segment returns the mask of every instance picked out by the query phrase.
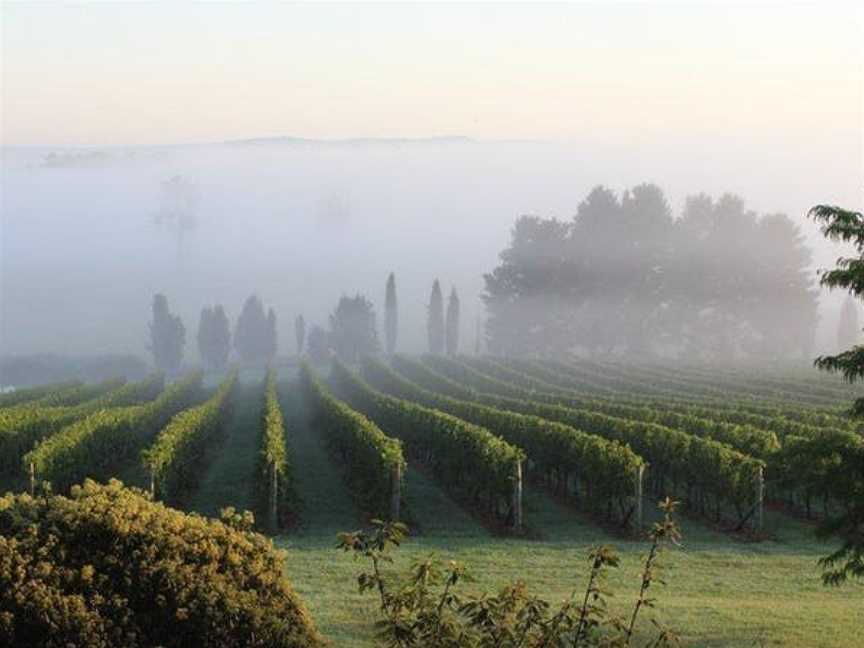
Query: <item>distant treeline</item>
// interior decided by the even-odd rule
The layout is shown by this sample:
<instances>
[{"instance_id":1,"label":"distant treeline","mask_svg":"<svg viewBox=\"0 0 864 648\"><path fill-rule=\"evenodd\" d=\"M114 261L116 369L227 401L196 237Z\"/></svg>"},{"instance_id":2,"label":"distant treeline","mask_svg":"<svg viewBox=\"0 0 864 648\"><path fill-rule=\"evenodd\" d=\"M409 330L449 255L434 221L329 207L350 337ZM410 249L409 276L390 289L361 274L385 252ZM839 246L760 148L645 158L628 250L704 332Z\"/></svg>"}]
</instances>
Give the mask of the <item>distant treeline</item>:
<instances>
[{"instance_id":1,"label":"distant treeline","mask_svg":"<svg viewBox=\"0 0 864 648\"><path fill-rule=\"evenodd\" d=\"M501 264L485 276L486 332L490 352L508 354L556 354L568 349L589 353L676 354L725 359L746 355L778 357L810 355L818 317L811 256L796 225L783 214L756 215L738 196L726 194L716 200L704 194L687 197L681 216L676 219L662 190L654 184L641 184L619 195L601 185L592 190L569 221L525 215L516 221L509 247L500 254Z\"/></svg>"}]
</instances>

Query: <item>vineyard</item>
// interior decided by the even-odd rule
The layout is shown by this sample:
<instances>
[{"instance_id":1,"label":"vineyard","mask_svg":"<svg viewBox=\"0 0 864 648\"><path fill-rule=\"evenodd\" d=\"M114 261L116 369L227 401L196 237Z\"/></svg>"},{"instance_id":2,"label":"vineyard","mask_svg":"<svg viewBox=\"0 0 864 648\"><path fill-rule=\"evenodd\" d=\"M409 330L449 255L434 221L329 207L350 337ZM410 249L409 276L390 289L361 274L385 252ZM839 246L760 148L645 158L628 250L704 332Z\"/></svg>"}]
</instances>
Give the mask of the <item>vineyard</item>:
<instances>
[{"instance_id":1,"label":"vineyard","mask_svg":"<svg viewBox=\"0 0 864 648\"><path fill-rule=\"evenodd\" d=\"M725 369L569 359L536 360L473 356L398 356L364 358L355 367L340 363L203 377L199 372L170 381L157 374L138 382L56 383L0 396L0 491L68 493L88 477L103 482L115 477L169 506L213 516L222 508L253 511L257 528L286 550L285 573L322 634L339 646L372 646L374 603L356 592L356 564L334 550L336 532L359 528L371 518L400 519L413 531L398 560L399 564L434 553L468 562L480 588L522 578L549 600L564 599L584 577L584 557L593 544L613 544L621 550L623 567L611 583L625 595L638 588L634 569L644 549L643 534L657 516L655 502L668 496L681 501L685 542L671 556L670 588L659 591L664 620L682 631L687 645L853 646L864 588L853 583L845 592L821 588L816 560L839 541L815 539L815 524L859 504L864 496L864 428L843 413L855 393L839 380L809 370Z\"/></svg>"}]
</instances>

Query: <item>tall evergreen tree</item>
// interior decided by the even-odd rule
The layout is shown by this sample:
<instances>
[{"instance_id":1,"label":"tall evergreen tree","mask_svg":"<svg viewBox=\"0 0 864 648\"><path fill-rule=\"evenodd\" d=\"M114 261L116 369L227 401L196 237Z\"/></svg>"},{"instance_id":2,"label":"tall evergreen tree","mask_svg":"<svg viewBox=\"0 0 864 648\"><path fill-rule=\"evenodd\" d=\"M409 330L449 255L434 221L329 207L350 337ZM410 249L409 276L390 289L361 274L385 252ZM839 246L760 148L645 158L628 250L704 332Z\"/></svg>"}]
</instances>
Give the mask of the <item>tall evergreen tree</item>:
<instances>
[{"instance_id":1,"label":"tall evergreen tree","mask_svg":"<svg viewBox=\"0 0 864 648\"><path fill-rule=\"evenodd\" d=\"M264 364L275 354L275 316L271 308L272 319L265 313L263 303L256 295L251 295L246 301L238 318L234 338L234 347L244 361L253 364Z\"/></svg>"},{"instance_id":2,"label":"tall evergreen tree","mask_svg":"<svg viewBox=\"0 0 864 648\"><path fill-rule=\"evenodd\" d=\"M460 309L460 302L454 286L449 297L446 314L446 329L445 333L447 354L452 356L457 354L459 345Z\"/></svg>"},{"instance_id":3,"label":"tall evergreen tree","mask_svg":"<svg viewBox=\"0 0 864 648\"><path fill-rule=\"evenodd\" d=\"M298 356L302 355L306 336L306 327L305 320L302 314L295 319L295 334L297 354Z\"/></svg>"},{"instance_id":4,"label":"tall evergreen tree","mask_svg":"<svg viewBox=\"0 0 864 648\"><path fill-rule=\"evenodd\" d=\"M444 351L445 339L444 311L443 302L443 298L438 279L435 279L433 285L428 308L428 319L427 324L428 346L429 352L436 355L440 355Z\"/></svg>"},{"instance_id":5,"label":"tall evergreen tree","mask_svg":"<svg viewBox=\"0 0 864 648\"><path fill-rule=\"evenodd\" d=\"M205 366L211 370L221 370L226 366L230 350L230 327L228 319L221 304L212 308L208 307L202 308L197 337L199 354Z\"/></svg>"},{"instance_id":6,"label":"tall evergreen tree","mask_svg":"<svg viewBox=\"0 0 864 648\"><path fill-rule=\"evenodd\" d=\"M167 299L163 294L157 294L153 296L152 309L153 321L149 324L150 336L150 343L149 348L153 356L156 367L166 372L174 372L180 367L185 343L185 328L179 316L172 314L169 309Z\"/></svg>"},{"instance_id":7,"label":"tall evergreen tree","mask_svg":"<svg viewBox=\"0 0 864 648\"><path fill-rule=\"evenodd\" d=\"M837 333L838 347L841 350L857 345L861 341L861 329L859 323L858 308L850 294L844 302L840 314Z\"/></svg>"},{"instance_id":8,"label":"tall evergreen tree","mask_svg":"<svg viewBox=\"0 0 864 648\"><path fill-rule=\"evenodd\" d=\"M398 309L395 279L395 275L391 271L386 284L385 311L385 341L387 353L392 355L395 351L397 343L398 327Z\"/></svg>"},{"instance_id":9,"label":"tall evergreen tree","mask_svg":"<svg viewBox=\"0 0 864 648\"><path fill-rule=\"evenodd\" d=\"M343 296L338 303L335 311L330 317L330 341L334 350L340 358L348 362L358 362L363 355L376 353L379 349L374 308L371 302L362 295L358 294L352 298Z\"/></svg>"}]
</instances>

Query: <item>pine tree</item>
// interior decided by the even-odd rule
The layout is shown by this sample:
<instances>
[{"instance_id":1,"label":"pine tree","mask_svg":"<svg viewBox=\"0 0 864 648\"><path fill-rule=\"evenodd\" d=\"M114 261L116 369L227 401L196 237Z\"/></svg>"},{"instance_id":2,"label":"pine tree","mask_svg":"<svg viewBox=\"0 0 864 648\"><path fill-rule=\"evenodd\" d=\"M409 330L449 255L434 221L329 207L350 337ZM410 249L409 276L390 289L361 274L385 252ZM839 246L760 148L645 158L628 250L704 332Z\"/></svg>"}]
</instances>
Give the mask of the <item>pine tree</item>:
<instances>
[{"instance_id":1,"label":"pine tree","mask_svg":"<svg viewBox=\"0 0 864 648\"><path fill-rule=\"evenodd\" d=\"M434 280L428 311L427 331L429 352L436 355L440 355L444 351L445 337L443 298L438 279Z\"/></svg>"},{"instance_id":2,"label":"pine tree","mask_svg":"<svg viewBox=\"0 0 864 648\"><path fill-rule=\"evenodd\" d=\"M452 356L457 354L459 345L460 307L460 302L454 286L452 289L448 302L446 317L446 346L447 354Z\"/></svg>"},{"instance_id":3,"label":"pine tree","mask_svg":"<svg viewBox=\"0 0 864 648\"><path fill-rule=\"evenodd\" d=\"M394 273L391 272L386 283L385 314L385 340L387 353L392 355L395 351L397 342L398 328L398 308Z\"/></svg>"},{"instance_id":4,"label":"pine tree","mask_svg":"<svg viewBox=\"0 0 864 648\"><path fill-rule=\"evenodd\" d=\"M306 327L305 320L302 314L295 317L295 335L297 355L302 355L304 346L306 339Z\"/></svg>"},{"instance_id":5,"label":"pine tree","mask_svg":"<svg viewBox=\"0 0 864 648\"><path fill-rule=\"evenodd\" d=\"M180 367L185 343L185 328L179 316L173 315L169 309L167 299L163 294L156 294L153 299L152 306L153 321L149 324L150 334L150 344L149 348L153 356L156 367L166 372L174 372Z\"/></svg>"},{"instance_id":6,"label":"pine tree","mask_svg":"<svg viewBox=\"0 0 864 648\"><path fill-rule=\"evenodd\" d=\"M838 324L838 349L843 350L855 346L861 342L861 329L859 324L858 309L854 301L851 296L847 296L842 307Z\"/></svg>"}]
</instances>

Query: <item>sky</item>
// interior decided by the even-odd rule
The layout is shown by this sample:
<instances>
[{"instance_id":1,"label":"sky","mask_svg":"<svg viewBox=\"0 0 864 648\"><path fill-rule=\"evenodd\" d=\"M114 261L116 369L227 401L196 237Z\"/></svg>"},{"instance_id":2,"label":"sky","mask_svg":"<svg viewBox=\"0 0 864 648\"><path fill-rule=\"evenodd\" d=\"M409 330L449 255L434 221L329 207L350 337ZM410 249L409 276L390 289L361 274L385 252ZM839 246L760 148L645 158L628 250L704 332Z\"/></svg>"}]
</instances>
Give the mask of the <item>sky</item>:
<instances>
[{"instance_id":1,"label":"sky","mask_svg":"<svg viewBox=\"0 0 864 648\"><path fill-rule=\"evenodd\" d=\"M149 299L162 291L193 332L201 307L222 302L233 318L246 296L255 291L278 311L281 340L291 340L293 318L302 312L310 324L325 324L340 295L362 292L383 312L383 287L390 270L398 276L406 350L423 350L429 287L437 276L446 292L456 286L463 299L463 339L470 350L482 313L483 274L494 269L516 217L527 214L570 219L591 188L601 183L619 192L645 181L662 187L676 215L691 193L738 193L758 214L785 213L800 226L814 252L813 271L830 266L844 250L824 240L806 213L817 202L864 208L864 13L854 3L525 4L65 3L5 3L0 4L0 353L129 351L145 354ZM172 232L154 224L164 181L180 174L200 190L196 229L185 238L181 256ZM470 143L379 147L352 146L319 148L203 146L198 144L277 136L325 139L466 136ZM821 348L830 350L842 295L822 294ZM58 167L43 163L49 152L75 153L81 147L109 153L103 161ZM332 203L343 204L344 218L330 218Z\"/></svg>"},{"instance_id":2,"label":"sky","mask_svg":"<svg viewBox=\"0 0 864 648\"><path fill-rule=\"evenodd\" d=\"M557 4L421 4L111 3L5 3L2 8L3 141L8 145L117 145L164 144L288 134L316 138L458 135L494 139L533 138L623 142L755 136L766 142L806 132L812 139L861 137L864 19L853 3L795 3Z\"/></svg>"}]
</instances>

